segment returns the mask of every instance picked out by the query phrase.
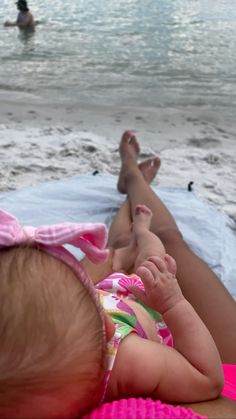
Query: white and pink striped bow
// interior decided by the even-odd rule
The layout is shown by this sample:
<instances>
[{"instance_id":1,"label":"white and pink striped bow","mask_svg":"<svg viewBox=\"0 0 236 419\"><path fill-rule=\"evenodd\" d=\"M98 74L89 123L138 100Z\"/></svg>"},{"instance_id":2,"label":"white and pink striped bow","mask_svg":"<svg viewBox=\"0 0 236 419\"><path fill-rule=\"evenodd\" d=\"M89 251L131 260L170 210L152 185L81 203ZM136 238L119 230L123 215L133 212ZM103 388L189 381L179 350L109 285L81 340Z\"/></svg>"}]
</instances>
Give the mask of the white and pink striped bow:
<instances>
[{"instance_id":1,"label":"white and pink striped bow","mask_svg":"<svg viewBox=\"0 0 236 419\"><path fill-rule=\"evenodd\" d=\"M26 226L22 226L14 216L0 209L0 248L12 247L17 245L26 244L34 246L41 245L46 248L55 247L66 245L71 245L80 249L93 263L102 263L107 257L108 250L104 249L107 241L107 229L105 225L100 223L93 224L91 223L87 223L81 224L68 222L54 225L45 225L38 227Z\"/></svg>"}]
</instances>

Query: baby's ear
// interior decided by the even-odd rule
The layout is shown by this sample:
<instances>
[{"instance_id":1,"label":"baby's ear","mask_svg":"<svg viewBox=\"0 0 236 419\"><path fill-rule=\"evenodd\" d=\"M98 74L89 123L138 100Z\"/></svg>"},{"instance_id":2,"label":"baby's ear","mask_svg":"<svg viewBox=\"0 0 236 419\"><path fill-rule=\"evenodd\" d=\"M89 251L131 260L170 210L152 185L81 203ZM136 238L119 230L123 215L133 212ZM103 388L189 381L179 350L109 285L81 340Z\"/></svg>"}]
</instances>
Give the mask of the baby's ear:
<instances>
[{"instance_id":1,"label":"baby's ear","mask_svg":"<svg viewBox=\"0 0 236 419\"><path fill-rule=\"evenodd\" d=\"M177 266L175 261L170 255L166 254L165 254L164 258L167 265L167 268L170 273L174 275L176 275L177 271Z\"/></svg>"},{"instance_id":2,"label":"baby's ear","mask_svg":"<svg viewBox=\"0 0 236 419\"><path fill-rule=\"evenodd\" d=\"M113 336L115 332L115 326L110 316L105 313L104 314L104 320L105 328L106 338L107 342L109 342Z\"/></svg>"}]
</instances>

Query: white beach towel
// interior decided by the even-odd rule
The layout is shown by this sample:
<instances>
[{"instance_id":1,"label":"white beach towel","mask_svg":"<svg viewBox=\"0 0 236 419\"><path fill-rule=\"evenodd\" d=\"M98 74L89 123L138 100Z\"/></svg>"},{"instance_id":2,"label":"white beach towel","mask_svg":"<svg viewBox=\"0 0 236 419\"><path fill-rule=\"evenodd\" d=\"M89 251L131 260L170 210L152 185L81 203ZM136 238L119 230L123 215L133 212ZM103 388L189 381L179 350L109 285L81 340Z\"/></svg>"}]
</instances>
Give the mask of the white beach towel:
<instances>
[{"instance_id":1,"label":"white beach towel","mask_svg":"<svg viewBox=\"0 0 236 419\"><path fill-rule=\"evenodd\" d=\"M116 177L97 174L99 175L82 175L58 181L44 183L34 186L11 192L0 193L0 207L16 216L22 224L32 225L49 224L66 221L75 222L105 222L108 226L124 199L124 196L119 194L116 189ZM183 189L169 188L154 188L173 215L186 241L195 252L211 267L236 300L236 236L234 222L225 214L198 199L195 193Z\"/></svg>"}]
</instances>

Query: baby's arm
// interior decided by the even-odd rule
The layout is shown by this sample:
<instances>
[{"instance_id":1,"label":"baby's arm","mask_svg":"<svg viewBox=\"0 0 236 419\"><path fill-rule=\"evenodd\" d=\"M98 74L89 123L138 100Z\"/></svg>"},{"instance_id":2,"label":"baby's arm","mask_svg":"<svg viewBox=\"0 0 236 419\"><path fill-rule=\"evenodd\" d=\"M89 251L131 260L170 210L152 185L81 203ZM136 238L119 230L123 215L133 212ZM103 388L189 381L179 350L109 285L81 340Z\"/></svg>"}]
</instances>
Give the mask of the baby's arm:
<instances>
[{"instance_id":1,"label":"baby's arm","mask_svg":"<svg viewBox=\"0 0 236 419\"><path fill-rule=\"evenodd\" d=\"M184 297L175 276L176 269L174 269L175 261L167 254L164 259L157 257L151 257L137 269L137 273L141 278L145 287L145 291L138 290L140 299L148 306L161 313L165 322L171 331L174 339L174 347L198 370L203 374L214 377L216 373L221 374L221 363L219 354L213 339L208 330L189 302Z\"/></svg>"},{"instance_id":2,"label":"baby's arm","mask_svg":"<svg viewBox=\"0 0 236 419\"><path fill-rule=\"evenodd\" d=\"M166 255L164 260L158 257L153 257L143 263L137 271L145 286L145 291L131 287L137 298L155 310L161 313L174 338L174 349L151 341L142 339L138 336L133 334L124 339L118 351L117 362L114 367L114 374L111 378L110 390L113 396L150 396L172 403L201 401L215 398L219 395L223 385L223 377L220 358L215 344L209 332L193 308L184 297L179 286L174 274L175 263L171 257ZM121 395L114 394L117 388L121 389ZM142 374L145 369L145 376Z\"/></svg>"}]
</instances>

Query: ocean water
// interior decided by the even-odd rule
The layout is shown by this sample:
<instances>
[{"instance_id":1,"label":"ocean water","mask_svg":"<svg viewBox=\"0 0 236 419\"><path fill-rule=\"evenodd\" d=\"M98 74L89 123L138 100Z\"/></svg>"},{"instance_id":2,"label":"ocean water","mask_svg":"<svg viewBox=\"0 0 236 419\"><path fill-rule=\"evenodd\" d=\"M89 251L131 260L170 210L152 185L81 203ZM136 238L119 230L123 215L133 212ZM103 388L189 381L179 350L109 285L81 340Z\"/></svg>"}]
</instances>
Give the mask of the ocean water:
<instances>
[{"instance_id":1,"label":"ocean water","mask_svg":"<svg viewBox=\"0 0 236 419\"><path fill-rule=\"evenodd\" d=\"M41 22L33 36L24 36L15 28L0 27L0 93L18 92L18 95L37 97L54 103L63 102L102 104L113 106L122 104L161 107L169 106L180 107L190 106L231 107L236 106L236 7L233 0L55 0L51 1L39 0L29 0L29 6L35 17ZM0 0L0 22L16 19L16 8L13 0Z\"/></svg>"}]
</instances>

